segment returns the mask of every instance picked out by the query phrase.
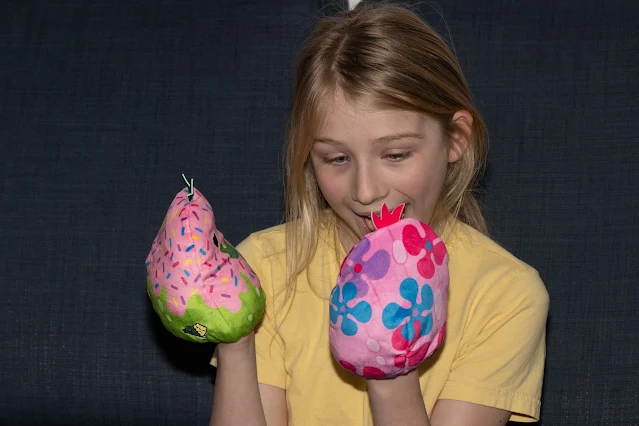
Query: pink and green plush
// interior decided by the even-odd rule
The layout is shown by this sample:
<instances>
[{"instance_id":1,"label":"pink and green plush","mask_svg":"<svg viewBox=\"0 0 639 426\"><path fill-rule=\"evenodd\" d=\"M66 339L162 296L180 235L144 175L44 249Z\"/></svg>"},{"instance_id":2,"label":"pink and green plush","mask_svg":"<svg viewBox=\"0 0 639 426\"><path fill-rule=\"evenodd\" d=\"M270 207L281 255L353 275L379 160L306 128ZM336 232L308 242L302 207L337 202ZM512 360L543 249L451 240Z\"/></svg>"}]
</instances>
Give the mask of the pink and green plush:
<instances>
[{"instance_id":1,"label":"pink and green plush","mask_svg":"<svg viewBox=\"0 0 639 426\"><path fill-rule=\"evenodd\" d=\"M191 186L187 186L184 190L178 193L171 204L146 260L147 278L147 292L157 313L165 327L177 337L194 342L235 342L250 332L262 317L265 306L265 297L258 278L249 265L216 227L213 211L205 197Z\"/></svg>"}]
</instances>

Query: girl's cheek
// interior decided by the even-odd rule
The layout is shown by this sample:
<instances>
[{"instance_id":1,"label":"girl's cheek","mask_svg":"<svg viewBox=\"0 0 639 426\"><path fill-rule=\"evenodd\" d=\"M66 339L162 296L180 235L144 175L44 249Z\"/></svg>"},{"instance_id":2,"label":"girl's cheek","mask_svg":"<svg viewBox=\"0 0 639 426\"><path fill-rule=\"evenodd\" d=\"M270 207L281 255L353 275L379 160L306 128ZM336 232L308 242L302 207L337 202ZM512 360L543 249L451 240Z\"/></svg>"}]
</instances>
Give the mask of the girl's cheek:
<instances>
[{"instance_id":1,"label":"girl's cheek","mask_svg":"<svg viewBox=\"0 0 639 426\"><path fill-rule=\"evenodd\" d=\"M338 198L341 191L341 184L339 179L323 176L319 177L316 177L320 190L329 203Z\"/></svg>"}]
</instances>

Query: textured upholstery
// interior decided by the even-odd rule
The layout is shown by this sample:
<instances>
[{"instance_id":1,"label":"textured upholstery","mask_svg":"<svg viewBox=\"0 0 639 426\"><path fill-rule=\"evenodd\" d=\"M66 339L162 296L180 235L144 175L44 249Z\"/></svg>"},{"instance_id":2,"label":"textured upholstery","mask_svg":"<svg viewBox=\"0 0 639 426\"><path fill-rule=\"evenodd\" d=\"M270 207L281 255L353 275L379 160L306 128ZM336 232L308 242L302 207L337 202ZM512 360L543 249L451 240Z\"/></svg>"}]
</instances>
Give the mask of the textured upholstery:
<instances>
[{"instance_id":1,"label":"textured upholstery","mask_svg":"<svg viewBox=\"0 0 639 426\"><path fill-rule=\"evenodd\" d=\"M182 184L180 173L187 173L214 204L218 225L233 243L282 219L281 150L289 104L294 55L316 19L336 6L319 1L151 1L127 2L6 0L0 7L0 216L2 296L0 300L0 423L4 425L207 425L212 397L211 346L178 341L164 330L152 311L145 293L144 259L170 201ZM517 2L460 0L439 2L446 24L428 2L418 2L422 15L447 35L448 27L460 60L491 133L490 163L481 192L494 239L539 270L551 296L546 374L541 425L639 425L638 267L639 245L639 145L638 140L639 2L603 0Z\"/></svg>"}]
</instances>

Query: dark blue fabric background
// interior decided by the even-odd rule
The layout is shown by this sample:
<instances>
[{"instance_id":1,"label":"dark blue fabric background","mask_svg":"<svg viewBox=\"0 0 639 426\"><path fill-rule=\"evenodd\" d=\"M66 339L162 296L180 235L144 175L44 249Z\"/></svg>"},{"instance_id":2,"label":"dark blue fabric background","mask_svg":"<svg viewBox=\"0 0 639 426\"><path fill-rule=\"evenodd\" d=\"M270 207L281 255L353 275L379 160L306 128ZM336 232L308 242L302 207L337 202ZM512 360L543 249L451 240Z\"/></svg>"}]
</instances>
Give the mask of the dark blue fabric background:
<instances>
[{"instance_id":1,"label":"dark blue fabric background","mask_svg":"<svg viewBox=\"0 0 639 426\"><path fill-rule=\"evenodd\" d=\"M236 243L253 231L278 223L282 217L281 151L289 105L294 55L316 20L336 7L321 1L125 1L121 2L8 0L0 4L0 283L0 423L4 425L207 425L212 399L212 370L208 364L213 347L180 341L164 330L151 309L145 291L144 260L173 195L182 187L181 172L190 175L214 206L219 227ZM481 193L494 239L539 270L551 296L546 374L541 425L639 425L639 320L637 284L639 245L638 97L639 55L639 2L605 0L516 2L459 0L438 2L446 22L427 2L416 2L421 14L452 41L491 133L490 162Z\"/></svg>"}]
</instances>

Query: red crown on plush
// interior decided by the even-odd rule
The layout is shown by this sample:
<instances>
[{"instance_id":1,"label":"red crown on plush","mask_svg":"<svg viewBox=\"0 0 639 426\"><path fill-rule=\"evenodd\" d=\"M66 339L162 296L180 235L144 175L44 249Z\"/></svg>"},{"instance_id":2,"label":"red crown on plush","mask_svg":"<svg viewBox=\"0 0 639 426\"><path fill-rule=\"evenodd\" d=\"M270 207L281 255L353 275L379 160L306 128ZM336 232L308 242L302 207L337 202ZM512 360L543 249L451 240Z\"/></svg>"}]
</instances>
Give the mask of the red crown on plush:
<instances>
[{"instance_id":1,"label":"red crown on plush","mask_svg":"<svg viewBox=\"0 0 639 426\"><path fill-rule=\"evenodd\" d=\"M391 211L389 211L388 207L384 202L379 216L374 212L371 213L371 219L376 229L378 230L396 223L400 221L406 204L401 204L395 208Z\"/></svg>"}]
</instances>

